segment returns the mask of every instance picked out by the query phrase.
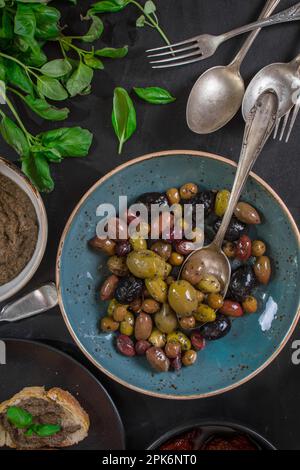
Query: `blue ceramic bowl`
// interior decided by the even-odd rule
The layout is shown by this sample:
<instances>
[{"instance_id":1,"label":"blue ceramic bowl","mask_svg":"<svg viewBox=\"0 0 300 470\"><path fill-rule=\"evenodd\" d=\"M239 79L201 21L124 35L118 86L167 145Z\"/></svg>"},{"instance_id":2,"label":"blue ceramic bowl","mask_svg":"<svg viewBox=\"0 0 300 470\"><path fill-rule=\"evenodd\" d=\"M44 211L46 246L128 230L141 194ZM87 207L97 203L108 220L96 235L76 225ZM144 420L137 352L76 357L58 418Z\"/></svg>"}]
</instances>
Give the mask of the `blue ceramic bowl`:
<instances>
[{"instance_id":1,"label":"blue ceramic bowl","mask_svg":"<svg viewBox=\"0 0 300 470\"><path fill-rule=\"evenodd\" d=\"M69 330L78 346L93 363L111 378L130 388L153 396L182 399L205 397L229 390L249 380L271 363L284 346L295 328L299 315L299 262L299 232L288 210L280 199L264 181L252 174L242 198L256 207L263 215L263 222L251 235L267 241L268 251L274 262L274 274L270 284L257 292L260 302L260 312L233 321L232 332L222 340L209 343L193 367L183 368L180 372L156 373L152 371L144 358L127 358L117 353L114 346L115 334L98 333L99 318L105 314L107 305L98 301L96 289L108 274L105 268L106 257L94 253L88 249L87 242L94 236L97 220L95 212L98 205L103 202L118 205L118 195L128 195L129 203L133 201L142 193L150 191L164 191L170 187L180 187L183 183L194 181L204 188L231 188L235 173L235 164L223 158L199 152L177 151L150 155L134 160L119 167L104 177L89 190L76 207L67 224L60 243L57 262L57 279L60 307ZM278 312L269 331L263 332L259 323L259 318L270 296L278 305Z\"/></svg>"}]
</instances>

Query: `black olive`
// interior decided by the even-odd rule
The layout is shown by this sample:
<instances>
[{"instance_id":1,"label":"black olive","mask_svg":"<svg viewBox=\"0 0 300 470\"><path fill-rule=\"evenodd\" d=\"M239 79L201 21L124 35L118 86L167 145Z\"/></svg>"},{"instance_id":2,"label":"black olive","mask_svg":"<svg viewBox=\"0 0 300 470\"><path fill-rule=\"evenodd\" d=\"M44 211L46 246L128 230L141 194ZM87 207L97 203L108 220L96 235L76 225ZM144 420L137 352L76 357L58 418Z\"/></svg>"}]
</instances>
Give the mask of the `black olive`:
<instances>
[{"instance_id":1,"label":"black olive","mask_svg":"<svg viewBox=\"0 0 300 470\"><path fill-rule=\"evenodd\" d=\"M233 241L237 241L246 231L247 227L247 225L240 221L234 217L233 217L226 232L225 236L225 240L233 242ZM222 219L217 219L213 227L213 228L216 234L219 229L222 221Z\"/></svg>"},{"instance_id":2,"label":"black olive","mask_svg":"<svg viewBox=\"0 0 300 470\"><path fill-rule=\"evenodd\" d=\"M193 211L193 221L195 224L196 218L196 205L201 205L201 203L204 207L204 214L206 218L212 210L214 206L215 197L215 193L211 191L204 191L199 193L191 199L183 202L185 204L191 204L194 206Z\"/></svg>"},{"instance_id":3,"label":"black olive","mask_svg":"<svg viewBox=\"0 0 300 470\"><path fill-rule=\"evenodd\" d=\"M142 296L144 286L144 282L140 279L138 279L133 276L129 276L124 278L121 278L117 286L115 293L115 298L119 303L124 304L130 303L138 298Z\"/></svg>"},{"instance_id":4,"label":"black olive","mask_svg":"<svg viewBox=\"0 0 300 470\"><path fill-rule=\"evenodd\" d=\"M217 318L214 322L208 323L207 323L200 328L200 332L204 339L211 341L213 340L217 340L227 335L229 332L231 328L231 322L230 318L224 315L220 314L219 314Z\"/></svg>"},{"instance_id":5,"label":"black olive","mask_svg":"<svg viewBox=\"0 0 300 470\"><path fill-rule=\"evenodd\" d=\"M251 294L252 291L256 285L256 279L254 271L251 265L245 265L240 267L233 273L230 281L229 290L229 297L234 300L238 302L242 302L247 296Z\"/></svg>"},{"instance_id":6,"label":"black olive","mask_svg":"<svg viewBox=\"0 0 300 470\"><path fill-rule=\"evenodd\" d=\"M145 193L143 194L137 199L136 204L140 204L140 203L144 204L149 212L150 214L151 210L151 205L156 204L160 206L161 207L166 207L169 205L167 196L163 193L155 192L148 192L150 193Z\"/></svg>"}]
</instances>

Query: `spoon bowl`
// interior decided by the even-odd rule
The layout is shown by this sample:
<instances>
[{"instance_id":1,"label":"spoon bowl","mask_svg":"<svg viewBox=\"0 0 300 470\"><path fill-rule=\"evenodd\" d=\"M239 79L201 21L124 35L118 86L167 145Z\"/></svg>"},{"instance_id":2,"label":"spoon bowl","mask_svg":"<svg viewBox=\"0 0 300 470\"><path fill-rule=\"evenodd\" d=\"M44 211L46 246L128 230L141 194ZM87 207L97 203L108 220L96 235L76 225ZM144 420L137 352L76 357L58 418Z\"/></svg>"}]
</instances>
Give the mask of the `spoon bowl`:
<instances>
[{"instance_id":1,"label":"spoon bowl","mask_svg":"<svg viewBox=\"0 0 300 470\"><path fill-rule=\"evenodd\" d=\"M293 96L300 84L299 75L298 73L300 64L300 55L289 63L277 63L268 65L255 75L247 89L244 98L242 110L245 121L251 110L259 95L266 89L273 89L277 95L279 100L278 114L278 118L280 118L287 114L294 105Z\"/></svg>"},{"instance_id":2,"label":"spoon bowl","mask_svg":"<svg viewBox=\"0 0 300 470\"><path fill-rule=\"evenodd\" d=\"M228 290L231 274L231 265L226 255L222 250L218 250L214 243L213 243L191 254L187 259L184 265L180 276L185 280L194 279L196 285L207 272L208 273L214 276L218 279L222 287L221 292L224 296Z\"/></svg>"},{"instance_id":3,"label":"spoon bowl","mask_svg":"<svg viewBox=\"0 0 300 470\"><path fill-rule=\"evenodd\" d=\"M188 100L186 117L189 128L194 132L200 134L208 134L216 131L228 123L238 111L241 106L245 90L244 82L239 71L233 64L228 66L220 66L214 67L206 71L196 82L191 92Z\"/></svg>"}]
</instances>

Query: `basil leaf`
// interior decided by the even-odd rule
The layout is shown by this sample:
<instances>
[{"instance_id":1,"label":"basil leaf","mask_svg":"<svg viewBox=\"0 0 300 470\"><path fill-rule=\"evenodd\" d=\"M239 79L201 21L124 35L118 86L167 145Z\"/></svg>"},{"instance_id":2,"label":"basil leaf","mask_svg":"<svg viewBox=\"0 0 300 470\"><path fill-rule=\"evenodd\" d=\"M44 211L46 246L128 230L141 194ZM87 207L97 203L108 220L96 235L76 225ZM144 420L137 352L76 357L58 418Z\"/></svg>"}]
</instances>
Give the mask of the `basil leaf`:
<instances>
[{"instance_id":1,"label":"basil leaf","mask_svg":"<svg viewBox=\"0 0 300 470\"><path fill-rule=\"evenodd\" d=\"M23 91L29 94L33 94L33 84L32 82L23 68L15 62L13 61L7 61L6 64L7 72L7 76L9 83L17 87Z\"/></svg>"},{"instance_id":2,"label":"basil leaf","mask_svg":"<svg viewBox=\"0 0 300 470\"><path fill-rule=\"evenodd\" d=\"M108 47L100 49L95 51L94 54L101 57L116 58L121 58L125 57L128 53L128 46L123 46L125 47L117 48L112 48Z\"/></svg>"},{"instance_id":3,"label":"basil leaf","mask_svg":"<svg viewBox=\"0 0 300 470\"><path fill-rule=\"evenodd\" d=\"M33 430L35 434L39 436L40 437L48 437L56 434L61 431L61 427L60 425L48 424L37 424L39 425L35 425Z\"/></svg>"},{"instance_id":4,"label":"basil leaf","mask_svg":"<svg viewBox=\"0 0 300 470\"><path fill-rule=\"evenodd\" d=\"M176 99L176 98L171 95L168 91L162 88L158 87L152 87L142 88L134 87L133 89L138 96L145 101L152 104L156 104L158 105L171 103L177 100Z\"/></svg>"},{"instance_id":5,"label":"basil leaf","mask_svg":"<svg viewBox=\"0 0 300 470\"><path fill-rule=\"evenodd\" d=\"M73 73L67 82L66 87L71 97L73 97L80 93L90 85L93 78L93 70L89 67L81 62L78 67Z\"/></svg>"},{"instance_id":6,"label":"basil leaf","mask_svg":"<svg viewBox=\"0 0 300 470\"><path fill-rule=\"evenodd\" d=\"M59 22L61 15L59 11L55 8L42 4L36 4L32 6L35 15L36 21L36 29L35 36L36 38L46 40L55 38L60 34Z\"/></svg>"},{"instance_id":7,"label":"basil leaf","mask_svg":"<svg viewBox=\"0 0 300 470\"><path fill-rule=\"evenodd\" d=\"M147 0L144 7L144 11L146 15L148 15L156 12L156 7L155 3L151 0Z\"/></svg>"},{"instance_id":8,"label":"basil leaf","mask_svg":"<svg viewBox=\"0 0 300 470\"><path fill-rule=\"evenodd\" d=\"M46 63L42 67L40 71L45 75L49 77L56 78L62 77L68 73L72 70L72 66L67 59L57 59Z\"/></svg>"},{"instance_id":9,"label":"basil leaf","mask_svg":"<svg viewBox=\"0 0 300 470\"><path fill-rule=\"evenodd\" d=\"M86 65L94 69L104 70L104 66L101 60L99 59L98 59L92 55L85 55L84 57L84 61Z\"/></svg>"},{"instance_id":10,"label":"basil leaf","mask_svg":"<svg viewBox=\"0 0 300 470\"><path fill-rule=\"evenodd\" d=\"M87 155L89 151L92 142L93 136L88 130L77 127L71 128L61 128L48 131L42 133L38 135L39 140L40 139L43 146L49 149L55 149L64 157L83 157Z\"/></svg>"},{"instance_id":11,"label":"basil leaf","mask_svg":"<svg viewBox=\"0 0 300 470\"><path fill-rule=\"evenodd\" d=\"M67 119L69 112L69 108L57 108L51 105L43 98L35 98L30 95L28 95L23 98L26 103L31 109L33 111L38 115L44 119L52 121L61 121Z\"/></svg>"},{"instance_id":12,"label":"basil leaf","mask_svg":"<svg viewBox=\"0 0 300 470\"><path fill-rule=\"evenodd\" d=\"M37 88L39 93L44 96L50 99L58 101L62 101L66 99L68 96L67 92L61 84L57 79L41 75L37 81Z\"/></svg>"},{"instance_id":13,"label":"basil leaf","mask_svg":"<svg viewBox=\"0 0 300 470\"><path fill-rule=\"evenodd\" d=\"M15 406L12 406L7 409L6 414L8 421L16 427L16 428L20 429L24 429L28 427L32 424L33 418L31 414L25 410L19 407Z\"/></svg>"},{"instance_id":14,"label":"basil leaf","mask_svg":"<svg viewBox=\"0 0 300 470\"><path fill-rule=\"evenodd\" d=\"M4 10L2 14L2 24L0 28L0 38L5 39L12 39L13 37L13 23L10 14L6 11L8 10Z\"/></svg>"},{"instance_id":15,"label":"basil leaf","mask_svg":"<svg viewBox=\"0 0 300 470\"><path fill-rule=\"evenodd\" d=\"M51 176L50 171L49 165L46 158L42 155L33 155L31 154L26 157L22 159L22 170L39 191L44 192L48 192L52 191L54 187L54 183Z\"/></svg>"},{"instance_id":16,"label":"basil leaf","mask_svg":"<svg viewBox=\"0 0 300 470\"><path fill-rule=\"evenodd\" d=\"M103 0L91 5L90 13L101 13L114 12L118 12L125 8L129 2L129 0Z\"/></svg>"},{"instance_id":17,"label":"basil leaf","mask_svg":"<svg viewBox=\"0 0 300 470\"><path fill-rule=\"evenodd\" d=\"M141 16L137 18L136 23L136 27L137 27L141 28L145 26L146 17L143 15L141 15Z\"/></svg>"},{"instance_id":18,"label":"basil leaf","mask_svg":"<svg viewBox=\"0 0 300 470\"><path fill-rule=\"evenodd\" d=\"M35 158L37 156L45 157L48 161L56 163L60 163L63 159L63 158L57 149L48 149L39 144L38 144L31 147L31 151Z\"/></svg>"},{"instance_id":19,"label":"basil leaf","mask_svg":"<svg viewBox=\"0 0 300 470\"><path fill-rule=\"evenodd\" d=\"M104 27L102 20L98 17L93 15L90 16L85 19L91 19L92 23L87 33L81 37L81 40L88 43L93 42L101 37L102 33L103 33Z\"/></svg>"},{"instance_id":20,"label":"basil leaf","mask_svg":"<svg viewBox=\"0 0 300 470\"><path fill-rule=\"evenodd\" d=\"M30 6L25 5L18 3L16 14L15 16L14 29L15 34L29 38L33 38L35 33L36 27L36 19L33 11Z\"/></svg>"},{"instance_id":21,"label":"basil leaf","mask_svg":"<svg viewBox=\"0 0 300 470\"><path fill-rule=\"evenodd\" d=\"M21 156L25 156L29 154L29 145L25 135L21 129L9 118L5 116L2 119L0 125L0 131L5 141Z\"/></svg>"},{"instance_id":22,"label":"basil leaf","mask_svg":"<svg viewBox=\"0 0 300 470\"><path fill-rule=\"evenodd\" d=\"M135 109L133 103L126 90L119 87L114 90L112 121L113 127L116 134L119 140L119 147L118 151L120 155L123 148L124 143L130 138L135 131L137 126L136 119L136 114Z\"/></svg>"},{"instance_id":23,"label":"basil leaf","mask_svg":"<svg viewBox=\"0 0 300 470\"><path fill-rule=\"evenodd\" d=\"M4 61L0 56L0 80L4 82L5 82L6 76L6 69Z\"/></svg>"}]
</instances>

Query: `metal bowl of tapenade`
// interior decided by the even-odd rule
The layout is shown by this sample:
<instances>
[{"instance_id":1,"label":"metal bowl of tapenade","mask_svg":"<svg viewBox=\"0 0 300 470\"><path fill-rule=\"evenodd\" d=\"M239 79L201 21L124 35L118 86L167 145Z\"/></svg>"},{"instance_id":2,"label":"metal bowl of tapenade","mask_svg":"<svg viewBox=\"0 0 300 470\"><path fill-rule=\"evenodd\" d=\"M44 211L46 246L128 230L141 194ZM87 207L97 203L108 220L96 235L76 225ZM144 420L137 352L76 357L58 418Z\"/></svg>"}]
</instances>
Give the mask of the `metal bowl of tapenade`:
<instances>
[{"instance_id":1,"label":"metal bowl of tapenade","mask_svg":"<svg viewBox=\"0 0 300 470\"><path fill-rule=\"evenodd\" d=\"M30 182L18 169L18 168L6 160L0 157L0 303L17 293L31 278L38 268L43 257L47 241L48 228L47 217L44 205L40 195Z\"/></svg>"}]
</instances>

